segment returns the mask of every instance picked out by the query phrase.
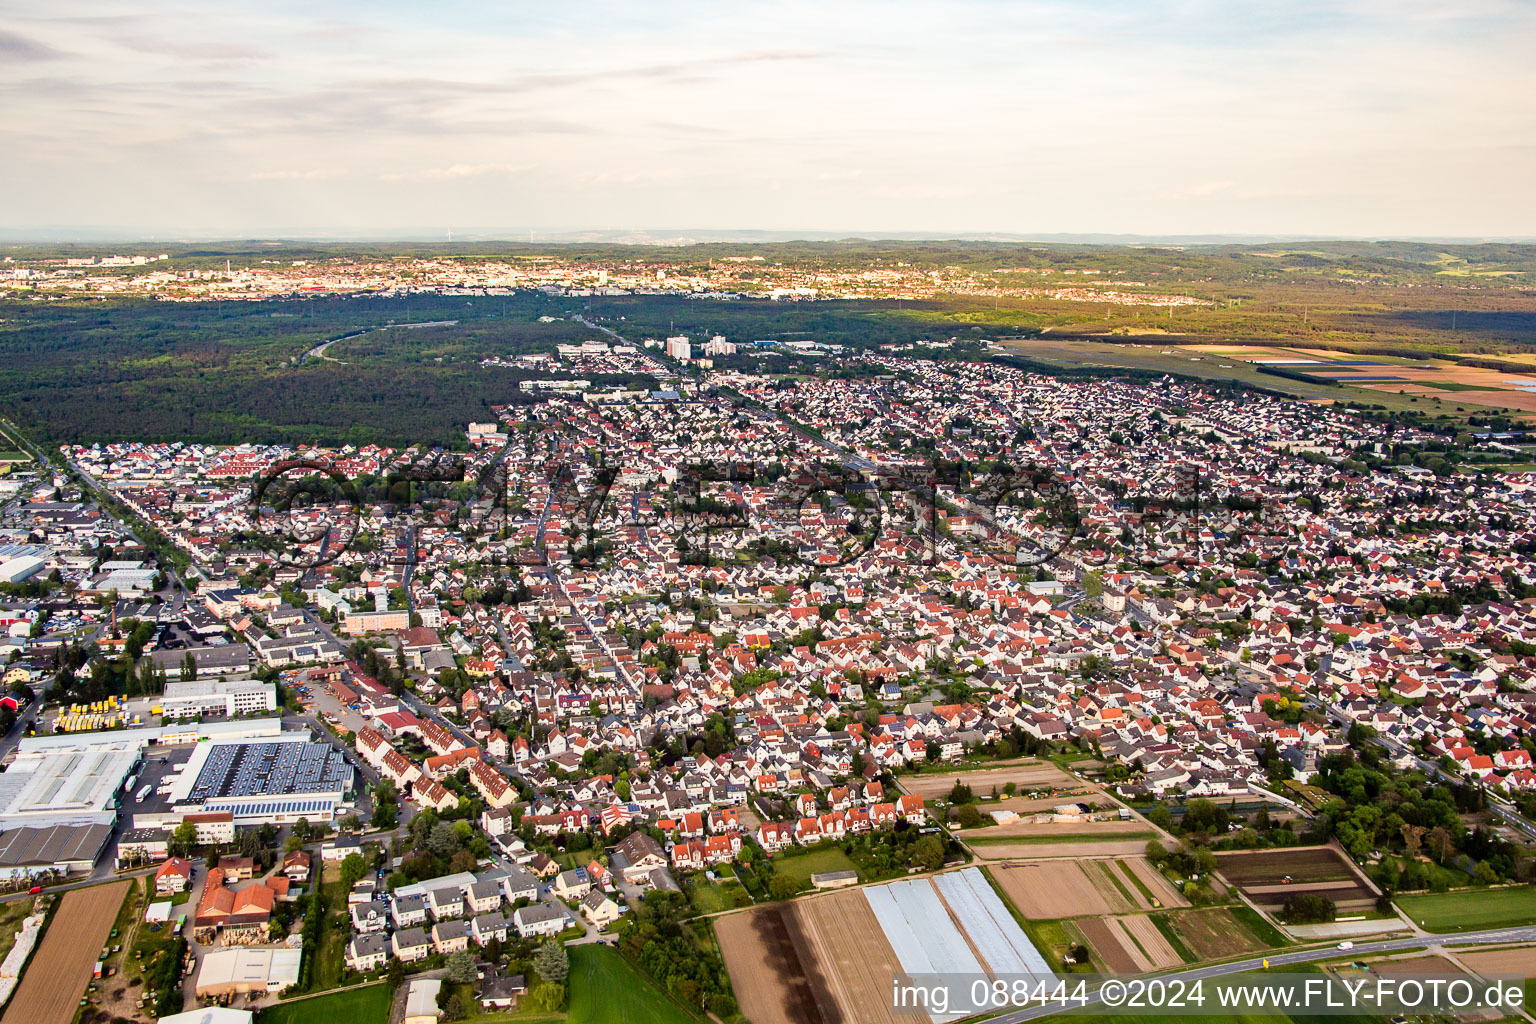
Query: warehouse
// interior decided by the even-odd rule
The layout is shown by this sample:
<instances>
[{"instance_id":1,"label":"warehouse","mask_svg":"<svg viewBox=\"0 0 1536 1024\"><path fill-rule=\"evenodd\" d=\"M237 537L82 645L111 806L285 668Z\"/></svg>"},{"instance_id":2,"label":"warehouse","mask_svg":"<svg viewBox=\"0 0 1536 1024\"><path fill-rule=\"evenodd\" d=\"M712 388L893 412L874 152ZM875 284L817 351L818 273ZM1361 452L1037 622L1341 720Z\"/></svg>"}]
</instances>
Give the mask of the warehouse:
<instances>
[{"instance_id":1,"label":"warehouse","mask_svg":"<svg viewBox=\"0 0 1536 1024\"><path fill-rule=\"evenodd\" d=\"M0 560L0 583L13 584L22 583L42 570L46 564L43 558L29 555Z\"/></svg>"},{"instance_id":2,"label":"warehouse","mask_svg":"<svg viewBox=\"0 0 1536 1024\"><path fill-rule=\"evenodd\" d=\"M317 822L331 821L346 802L354 784L354 770L341 752L325 744L311 742L307 733L287 733L260 740L240 739L199 744L167 799L179 814L229 810L237 826L292 822L302 817Z\"/></svg>"},{"instance_id":3,"label":"warehouse","mask_svg":"<svg viewBox=\"0 0 1536 1024\"><path fill-rule=\"evenodd\" d=\"M212 951L204 955L197 978L195 991L197 998L218 997L238 994L278 992L297 983L302 950L288 947L237 947Z\"/></svg>"},{"instance_id":4,"label":"warehouse","mask_svg":"<svg viewBox=\"0 0 1536 1024\"><path fill-rule=\"evenodd\" d=\"M31 877L59 872L80 873L90 871L112 834L112 826L107 824L81 824L73 825L28 826L0 831L0 878Z\"/></svg>"}]
</instances>

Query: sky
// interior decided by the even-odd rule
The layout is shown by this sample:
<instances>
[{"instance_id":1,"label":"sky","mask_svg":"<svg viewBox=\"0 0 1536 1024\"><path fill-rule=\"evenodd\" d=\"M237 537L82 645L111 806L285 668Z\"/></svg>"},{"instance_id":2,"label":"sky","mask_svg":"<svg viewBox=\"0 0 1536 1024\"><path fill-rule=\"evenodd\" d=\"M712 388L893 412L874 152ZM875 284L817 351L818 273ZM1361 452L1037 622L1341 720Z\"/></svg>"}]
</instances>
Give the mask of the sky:
<instances>
[{"instance_id":1,"label":"sky","mask_svg":"<svg viewBox=\"0 0 1536 1024\"><path fill-rule=\"evenodd\" d=\"M784 0L765 4L652 2L352 3L162 3L0 0L0 231L40 238L85 231L173 238L311 236L525 237L571 230L990 233L1265 234L1337 237L1536 237L1536 4L1529 0L1102 0L1078 2Z\"/></svg>"}]
</instances>

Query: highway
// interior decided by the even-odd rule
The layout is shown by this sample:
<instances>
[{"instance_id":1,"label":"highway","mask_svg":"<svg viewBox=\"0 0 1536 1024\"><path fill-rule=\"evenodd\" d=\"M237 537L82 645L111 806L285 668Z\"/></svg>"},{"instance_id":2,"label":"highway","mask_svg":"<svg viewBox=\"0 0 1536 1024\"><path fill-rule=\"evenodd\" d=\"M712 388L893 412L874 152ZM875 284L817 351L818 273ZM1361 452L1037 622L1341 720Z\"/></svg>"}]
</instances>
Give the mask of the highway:
<instances>
[{"instance_id":1,"label":"highway","mask_svg":"<svg viewBox=\"0 0 1536 1024\"><path fill-rule=\"evenodd\" d=\"M1374 942L1356 942L1347 954L1333 946L1272 955L1155 975L1163 981L1177 980L1189 983L1264 969L1266 958L1270 968L1307 964L1373 954L1398 952L1436 946L1485 946L1536 941L1536 927L1524 926L1440 936L1423 936ZM1013 1024L1080 1008L1075 1005L1069 1008L1051 1006L1025 1008L990 1018L991 1024ZM1090 996L1090 1007L1097 1002Z\"/></svg>"}]
</instances>

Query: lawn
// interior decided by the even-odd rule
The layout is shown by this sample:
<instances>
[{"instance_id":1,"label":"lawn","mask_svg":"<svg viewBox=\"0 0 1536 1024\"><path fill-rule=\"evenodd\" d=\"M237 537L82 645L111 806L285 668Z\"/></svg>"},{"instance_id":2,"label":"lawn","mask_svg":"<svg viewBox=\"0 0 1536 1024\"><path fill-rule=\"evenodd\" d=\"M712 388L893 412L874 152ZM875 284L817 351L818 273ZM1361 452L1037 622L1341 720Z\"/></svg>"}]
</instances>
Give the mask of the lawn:
<instances>
[{"instance_id":1,"label":"lawn","mask_svg":"<svg viewBox=\"0 0 1536 1024\"><path fill-rule=\"evenodd\" d=\"M570 975L569 1024L697 1024L698 1020L670 998L652 981L630 965L614 950L600 943L570 947Z\"/></svg>"},{"instance_id":2,"label":"lawn","mask_svg":"<svg viewBox=\"0 0 1536 1024\"><path fill-rule=\"evenodd\" d=\"M1396 904L1410 917L1431 932L1457 932L1516 926L1536 922L1536 887L1522 886L1509 888L1474 890L1397 897Z\"/></svg>"},{"instance_id":3,"label":"lawn","mask_svg":"<svg viewBox=\"0 0 1536 1024\"><path fill-rule=\"evenodd\" d=\"M786 856L781 854L773 858L775 873L789 876L808 886L811 874L845 870L857 870L856 866L840 847L833 846L801 854Z\"/></svg>"},{"instance_id":4,"label":"lawn","mask_svg":"<svg viewBox=\"0 0 1536 1024\"><path fill-rule=\"evenodd\" d=\"M311 991L320 991L340 986L345 968L345 950L349 937L350 926L348 917L347 892L339 880L324 883L326 914L316 951L312 953L316 958L310 987Z\"/></svg>"},{"instance_id":5,"label":"lawn","mask_svg":"<svg viewBox=\"0 0 1536 1024\"><path fill-rule=\"evenodd\" d=\"M740 883L730 878L712 883L700 875L688 881L685 888L694 911L699 914L710 914L729 909L751 906L753 902L750 896Z\"/></svg>"},{"instance_id":6,"label":"lawn","mask_svg":"<svg viewBox=\"0 0 1536 1024\"><path fill-rule=\"evenodd\" d=\"M306 1024L310 1021L323 1021L329 1024L382 1024L390 1018L391 994L387 984L380 983L315 997L282 1003L261 1010L257 1018L258 1024Z\"/></svg>"}]
</instances>

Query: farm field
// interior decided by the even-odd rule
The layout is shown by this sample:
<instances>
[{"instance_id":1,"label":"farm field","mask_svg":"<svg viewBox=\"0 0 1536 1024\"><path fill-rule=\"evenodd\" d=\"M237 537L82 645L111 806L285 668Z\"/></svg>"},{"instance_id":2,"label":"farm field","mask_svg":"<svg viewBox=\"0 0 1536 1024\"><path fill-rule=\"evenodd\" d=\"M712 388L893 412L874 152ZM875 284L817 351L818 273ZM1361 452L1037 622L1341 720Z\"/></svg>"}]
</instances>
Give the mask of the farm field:
<instances>
[{"instance_id":1,"label":"farm field","mask_svg":"<svg viewBox=\"0 0 1536 1024\"><path fill-rule=\"evenodd\" d=\"M326 1021L332 1024L372 1024L388 1020L391 1003L391 994L387 985L381 983L310 998L275 1004L259 1011L256 1024L304 1024L309 1021Z\"/></svg>"},{"instance_id":2,"label":"farm field","mask_svg":"<svg viewBox=\"0 0 1536 1024\"><path fill-rule=\"evenodd\" d=\"M976 856L985 861L1002 861L1059 859L1070 860L1110 857L1134 857L1144 853L1147 839L1154 837L1154 833L1148 832L1138 836L1122 836L1110 838L1064 834L1056 837L1036 837L1014 838L999 836L995 842L988 842L983 834L961 834L960 838L971 845Z\"/></svg>"},{"instance_id":3,"label":"farm field","mask_svg":"<svg viewBox=\"0 0 1536 1024\"><path fill-rule=\"evenodd\" d=\"M1528 947L1496 950L1458 951L1456 957L1474 971L1496 974L1510 974L1521 975L1528 978L1536 977L1536 947Z\"/></svg>"},{"instance_id":4,"label":"farm field","mask_svg":"<svg viewBox=\"0 0 1536 1024\"><path fill-rule=\"evenodd\" d=\"M1332 899L1341 908L1357 909L1374 901L1378 893L1353 867L1341 853L1332 847L1307 847L1276 850L1217 854L1218 872L1228 883L1237 887L1253 902L1266 907L1279 907L1288 896L1304 893L1316 893Z\"/></svg>"},{"instance_id":5,"label":"farm field","mask_svg":"<svg viewBox=\"0 0 1536 1024\"><path fill-rule=\"evenodd\" d=\"M1190 911L1167 917L1175 931L1194 955L1203 960L1222 959L1263 949L1267 947L1236 919L1229 910L1222 908L1209 908Z\"/></svg>"},{"instance_id":6,"label":"farm field","mask_svg":"<svg viewBox=\"0 0 1536 1024\"><path fill-rule=\"evenodd\" d=\"M1443 957L1434 955L1425 955L1396 959L1387 959L1370 962L1371 969L1380 974L1401 976L1406 975L1461 974L1465 973Z\"/></svg>"},{"instance_id":7,"label":"farm field","mask_svg":"<svg viewBox=\"0 0 1536 1024\"><path fill-rule=\"evenodd\" d=\"M1278 883L1286 874L1298 882L1332 881L1351 878L1354 872L1339 853L1331 847L1318 847L1296 847L1266 851L1217 853L1218 870L1230 883L1240 886L1251 884Z\"/></svg>"},{"instance_id":8,"label":"farm field","mask_svg":"<svg viewBox=\"0 0 1536 1024\"><path fill-rule=\"evenodd\" d=\"M964 782L978 796L988 796L995 785L1000 790L1011 781L1022 792L1044 789L1061 790L1059 798L1053 798L1053 803L1070 802L1071 795L1101 792L1094 787L1068 774L1048 761L1030 760L1012 765L967 771L905 776L899 780L904 791L922 796L925 801L946 797L957 782Z\"/></svg>"},{"instance_id":9,"label":"farm field","mask_svg":"<svg viewBox=\"0 0 1536 1024\"><path fill-rule=\"evenodd\" d=\"M1136 835L1144 839L1152 837L1153 833L1146 823L1136 820L1120 820L1116 818L1102 821L1085 821L1050 823L1015 822L987 827L974 833L966 833L965 838L999 839L1004 837L1028 840L1039 839L1054 842L1063 836L1074 839Z\"/></svg>"},{"instance_id":10,"label":"farm field","mask_svg":"<svg viewBox=\"0 0 1536 1024\"><path fill-rule=\"evenodd\" d=\"M1008 898L1025 917L1032 919L1051 919L1119 914L1152 908L1144 893L1126 877L1116 861L1046 860L995 866L988 868ZM1166 905L1186 905L1164 882L1164 891L1158 897Z\"/></svg>"},{"instance_id":11,"label":"farm field","mask_svg":"<svg viewBox=\"0 0 1536 1024\"><path fill-rule=\"evenodd\" d=\"M1459 932L1516 926L1536 922L1536 889L1527 885L1513 888L1473 890L1397 897L1396 903L1403 912L1431 932Z\"/></svg>"},{"instance_id":12,"label":"farm field","mask_svg":"<svg viewBox=\"0 0 1536 1024\"><path fill-rule=\"evenodd\" d=\"M130 885L127 880L67 892L53 917L3 1018L4 1024L69 1024L75 1017L79 1001L90 980L92 967L109 935Z\"/></svg>"},{"instance_id":13,"label":"farm field","mask_svg":"<svg viewBox=\"0 0 1536 1024\"><path fill-rule=\"evenodd\" d=\"M1121 917L1103 917L1081 920L1075 923L1097 955L1114 972L1146 972L1179 965L1182 959L1148 915L1129 915Z\"/></svg>"},{"instance_id":14,"label":"farm field","mask_svg":"<svg viewBox=\"0 0 1536 1024\"><path fill-rule=\"evenodd\" d=\"M890 975L901 968L861 890L846 890L715 919L715 929L742 1013L756 1024L839 1024L844 1021L863 1020L896 1023L888 1008Z\"/></svg>"},{"instance_id":15,"label":"farm field","mask_svg":"<svg viewBox=\"0 0 1536 1024\"><path fill-rule=\"evenodd\" d=\"M568 1024L696 1024L697 1019L670 998L652 981L630 965L614 950L599 943L569 947L570 964L569 987L570 991ZM368 1019L382 1021L384 1017Z\"/></svg>"}]
</instances>

